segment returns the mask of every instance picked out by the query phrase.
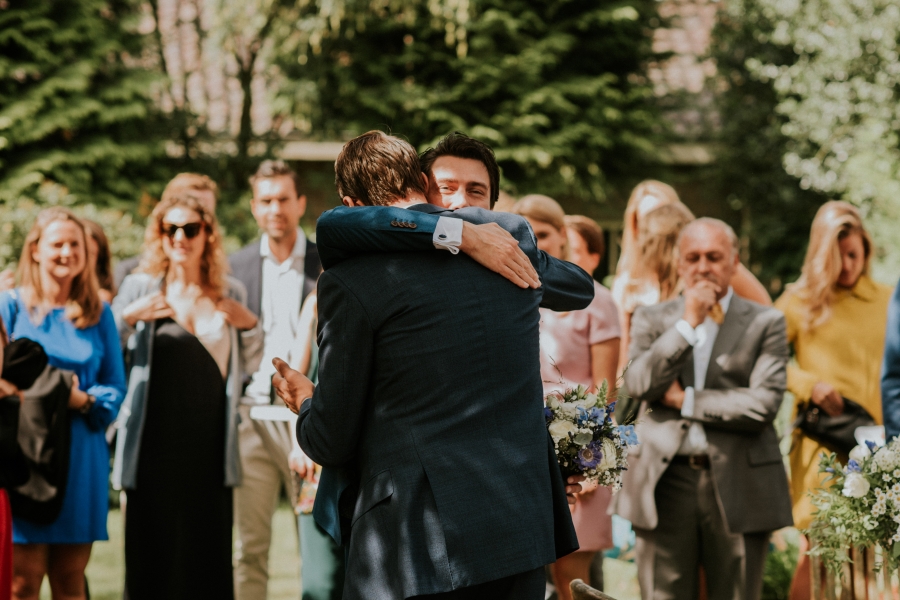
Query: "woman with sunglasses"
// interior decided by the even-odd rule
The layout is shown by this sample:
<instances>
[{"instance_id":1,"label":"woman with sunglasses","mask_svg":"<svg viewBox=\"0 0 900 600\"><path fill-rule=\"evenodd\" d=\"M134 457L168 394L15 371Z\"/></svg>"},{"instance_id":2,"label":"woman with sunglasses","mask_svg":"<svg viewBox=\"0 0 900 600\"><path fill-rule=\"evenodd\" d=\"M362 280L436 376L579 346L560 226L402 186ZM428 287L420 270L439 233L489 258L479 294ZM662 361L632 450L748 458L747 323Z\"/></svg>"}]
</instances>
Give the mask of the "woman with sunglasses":
<instances>
[{"instance_id":1,"label":"woman with sunglasses","mask_svg":"<svg viewBox=\"0 0 900 600\"><path fill-rule=\"evenodd\" d=\"M114 484L126 490L125 531L126 596L129 600L154 599L233 598L232 563L232 488L241 482L237 429L238 407L242 391L242 373L256 371L262 339L257 317L246 308L246 290L240 282L226 275L227 264L214 215L187 192L168 197L155 208L149 220L139 272L126 277L112 307L122 340L129 354L130 380L120 422L113 476Z\"/></svg>"}]
</instances>

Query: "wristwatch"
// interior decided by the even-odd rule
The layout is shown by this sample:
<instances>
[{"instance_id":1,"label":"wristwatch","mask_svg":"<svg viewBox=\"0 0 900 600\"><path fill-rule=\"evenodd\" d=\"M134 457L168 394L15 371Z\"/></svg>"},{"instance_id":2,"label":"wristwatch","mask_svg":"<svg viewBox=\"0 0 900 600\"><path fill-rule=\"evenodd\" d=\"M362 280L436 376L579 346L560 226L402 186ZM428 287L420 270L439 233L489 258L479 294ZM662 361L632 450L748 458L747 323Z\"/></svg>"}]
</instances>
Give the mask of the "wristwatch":
<instances>
[{"instance_id":1,"label":"wristwatch","mask_svg":"<svg viewBox=\"0 0 900 600\"><path fill-rule=\"evenodd\" d=\"M82 414L86 414L90 412L91 408L95 405L96 401L96 397L92 395L88 394L86 402L78 409Z\"/></svg>"}]
</instances>

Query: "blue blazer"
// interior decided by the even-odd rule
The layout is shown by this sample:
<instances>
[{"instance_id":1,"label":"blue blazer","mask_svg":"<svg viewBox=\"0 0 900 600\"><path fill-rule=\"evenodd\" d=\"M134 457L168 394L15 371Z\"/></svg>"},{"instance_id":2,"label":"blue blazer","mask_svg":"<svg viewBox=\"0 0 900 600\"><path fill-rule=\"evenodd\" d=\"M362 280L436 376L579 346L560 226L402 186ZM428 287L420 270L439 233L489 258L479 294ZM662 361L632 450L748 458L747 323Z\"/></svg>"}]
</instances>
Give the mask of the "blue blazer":
<instances>
[{"instance_id":1,"label":"blue blazer","mask_svg":"<svg viewBox=\"0 0 900 600\"><path fill-rule=\"evenodd\" d=\"M344 598L400 598L445 592L532 570L578 548L565 497L564 486L544 421L538 347L539 305L562 311L582 309L590 303L594 292L592 279L579 268L538 251L530 228L522 217L476 209L448 212L425 204L408 209L374 207L330 210L318 221L317 242L325 271L319 281L320 380L314 398L301 408L297 439L309 458L324 466L314 512L321 525L348 545L348 567ZM515 235L541 277L543 288L525 291L463 256L441 251L409 253L395 250L433 250L432 235L438 216L452 216L478 223L496 222ZM415 228L390 225L398 220L416 224ZM381 253L358 255L373 244Z\"/></svg>"},{"instance_id":2,"label":"blue blazer","mask_svg":"<svg viewBox=\"0 0 900 600\"><path fill-rule=\"evenodd\" d=\"M889 305L887 323L883 361L881 386L884 422L886 437L888 441L900 434L900 284L895 289Z\"/></svg>"}]
</instances>

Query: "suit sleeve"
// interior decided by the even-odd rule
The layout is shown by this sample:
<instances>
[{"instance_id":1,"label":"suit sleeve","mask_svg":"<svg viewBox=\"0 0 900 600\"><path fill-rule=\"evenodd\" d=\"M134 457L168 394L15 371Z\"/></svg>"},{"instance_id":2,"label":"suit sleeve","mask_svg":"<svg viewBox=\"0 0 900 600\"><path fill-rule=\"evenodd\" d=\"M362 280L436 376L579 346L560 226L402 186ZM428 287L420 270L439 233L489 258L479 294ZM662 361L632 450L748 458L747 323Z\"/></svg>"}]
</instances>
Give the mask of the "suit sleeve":
<instances>
[{"instance_id":1,"label":"suit sleeve","mask_svg":"<svg viewBox=\"0 0 900 600\"><path fill-rule=\"evenodd\" d=\"M695 391L695 399L693 420L702 422L705 427L748 432L760 432L775 420L786 388L788 351L785 330L785 318L777 312L766 329L759 354L749 378L749 386L729 389L714 389Z\"/></svg>"},{"instance_id":2,"label":"suit sleeve","mask_svg":"<svg viewBox=\"0 0 900 600\"><path fill-rule=\"evenodd\" d=\"M315 462L327 467L338 467L354 459L367 406L374 353L374 332L364 308L355 295L335 276L326 271L320 278L318 291L320 364L319 381L312 399L303 405L297 427L298 442L305 454Z\"/></svg>"},{"instance_id":3,"label":"suit sleeve","mask_svg":"<svg viewBox=\"0 0 900 600\"><path fill-rule=\"evenodd\" d=\"M364 254L435 250L432 237L439 219L438 215L392 207L378 206L354 207L338 207L323 213L316 225L316 243L322 265L326 270L347 259ZM414 224L415 228L392 226L391 222L403 222Z\"/></svg>"},{"instance_id":4,"label":"suit sleeve","mask_svg":"<svg viewBox=\"0 0 900 600\"><path fill-rule=\"evenodd\" d=\"M884 424L887 441L900 434L900 284L895 289L888 308L881 386Z\"/></svg>"},{"instance_id":5,"label":"suit sleeve","mask_svg":"<svg viewBox=\"0 0 900 600\"><path fill-rule=\"evenodd\" d=\"M561 312L585 309L593 301L595 290L593 280L590 275L575 264L552 257L542 251L538 250L538 271L542 286L543 292L540 306L555 311Z\"/></svg>"},{"instance_id":6,"label":"suit sleeve","mask_svg":"<svg viewBox=\"0 0 900 600\"><path fill-rule=\"evenodd\" d=\"M639 306L633 314L631 328L631 341L629 345L629 356L630 364L624 374L625 388L632 397L652 403L660 401L671 384L677 379L693 349L686 339L673 326L658 335L648 308Z\"/></svg>"}]
</instances>

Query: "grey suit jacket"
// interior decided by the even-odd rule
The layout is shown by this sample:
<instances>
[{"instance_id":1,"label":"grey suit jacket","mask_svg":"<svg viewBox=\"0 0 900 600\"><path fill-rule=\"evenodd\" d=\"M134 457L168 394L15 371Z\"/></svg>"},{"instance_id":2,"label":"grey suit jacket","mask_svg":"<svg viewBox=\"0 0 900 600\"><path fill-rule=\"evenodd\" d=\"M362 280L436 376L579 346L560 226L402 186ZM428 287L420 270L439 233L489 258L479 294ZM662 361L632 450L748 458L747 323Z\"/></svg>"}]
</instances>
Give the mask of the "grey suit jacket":
<instances>
[{"instance_id":1,"label":"grey suit jacket","mask_svg":"<svg viewBox=\"0 0 900 600\"><path fill-rule=\"evenodd\" d=\"M351 522L344 600L397 599L444 592L528 571L557 560L557 527L571 533L565 553L577 548L568 510L561 518L554 510L562 487L554 488L553 473L562 484L543 418L538 346L539 304L562 310L585 308L593 296L593 282L587 274L574 268L568 288L520 289L461 254L435 253L391 253L351 258L325 271L319 281L320 380L313 399L302 406L298 426L299 444L311 459L327 468L352 466L358 474L359 492L340 496L349 502ZM514 218L525 252L537 266L540 259L525 221Z\"/></svg>"},{"instance_id":2,"label":"grey suit jacket","mask_svg":"<svg viewBox=\"0 0 900 600\"><path fill-rule=\"evenodd\" d=\"M708 439L712 475L731 533L742 533L770 531L793 524L787 477L773 424L785 391L788 354L785 320L781 312L734 296L713 347L704 389L695 393L694 421L702 422ZM639 528L654 529L660 519L666 518L666 506L656 506L654 494L657 483L678 450L691 422L660 402L671 383L677 379L685 387L694 385L693 348L674 327L684 313L684 299L680 298L654 306L638 308L633 317L629 357L632 362L624 378L627 392L641 401L637 431L641 444L629 454L629 468L623 479L623 488L614 499L613 510Z\"/></svg>"},{"instance_id":3,"label":"grey suit jacket","mask_svg":"<svg viewBox=\"0 0 900 600\"><path fill-rule=\"evenodd\" d=\"M122 317L123 310L135 300L161 290L161 278L141 273L127 275L112 307L123 347L129 354L128 386L124 402L119 412L117 423L118 430L112 480L115 489L134 489L137 485L137 476L143 428L147 409L147 396L152 366L153 344L157 322L140 321L132 328ZM259 323L252 329L239 332L229 325L231 347L226 385L228 404L226 408L225 465L225 485L229 487L240 485L242 478L238 441L239 405L242 393L242 373L256 370L261 359L263 336L261 327ZM239 280L228 276L226 295L246 306L246 290Z\"/></svg>"}]
</instances>

